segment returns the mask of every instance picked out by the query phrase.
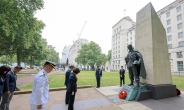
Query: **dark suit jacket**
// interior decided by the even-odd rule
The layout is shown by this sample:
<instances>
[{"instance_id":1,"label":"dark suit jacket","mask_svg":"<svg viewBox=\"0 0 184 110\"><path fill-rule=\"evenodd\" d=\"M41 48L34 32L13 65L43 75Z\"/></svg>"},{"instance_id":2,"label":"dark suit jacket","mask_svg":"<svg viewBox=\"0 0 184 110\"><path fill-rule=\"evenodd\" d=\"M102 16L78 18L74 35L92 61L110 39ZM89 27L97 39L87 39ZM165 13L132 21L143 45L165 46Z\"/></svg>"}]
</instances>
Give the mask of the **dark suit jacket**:
<instances>
[{"instance_id":1,"label":"dark suit jacket","mask_svg":"<svg viewBox=\"0 0 184 110\"><path fill-rule=\"evenodd\" d=\"M121 69L120 68L119 74L123 76L124 76L125 72L124 68L123 70Z\"/></svg>"},{"instance_id":2,"label":"dark suit jacket","mask_svg":"<svg viewBox=\"0 0 184 110\"><path fill-rule=\"evenodd\" d=\"M67 91L71 93L72 92L77 92L77 78L75 74L73 73L72 72L69 78L69 82Z\"/></svg>"},{"instance_id":3,"label":"dark suit jacket","mask_svg":"<svg viewBox=\"0 0 184 110\"><path fill-rule=\"evenodd\" d=\"M14 92L16 85L16 79L15 74L11 71L9 71L6 75L4 83L3 93L8 92L6 91Z\"/></svg>"},{"instance_id":4,"label":"dark suit jacket","mask_svg":"<svg viewBox=\"0 0 184 110\"><path fill-rule=\"evenodd\" d=\"M102 76L102 70L101 69L97 69L96 72L95 76L96 74L96 78L101 78Z\"/></svg>"},{"instance_id":5,"label":"dark suit jacket","mask_svg":"<svg viewBox=\"0 0 184 110\"><path fill-rule=\"evenodd\" d=\"M68 87L69 79L71 72L70 70L67 70L65 76L65 83L63 83L67 86L65 87Z\"/></svg>"}]
</instances>

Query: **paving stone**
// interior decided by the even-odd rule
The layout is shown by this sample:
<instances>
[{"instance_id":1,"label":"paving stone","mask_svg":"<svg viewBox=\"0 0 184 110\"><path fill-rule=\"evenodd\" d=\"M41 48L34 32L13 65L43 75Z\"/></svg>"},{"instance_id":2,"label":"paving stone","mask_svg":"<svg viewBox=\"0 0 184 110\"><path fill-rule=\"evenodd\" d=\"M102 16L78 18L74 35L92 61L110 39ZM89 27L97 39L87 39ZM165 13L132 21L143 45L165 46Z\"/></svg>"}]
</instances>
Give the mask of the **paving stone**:
<instances>
[{"instance_id":1,"label":"paving stone","mask_svg":"<svg viewBox=\"0 0 184 110\"><path fill-rule=\"evenodd\" d=\"M124 102L126 100L120 99L118 99L120 98L116 95L112 96L108 96L108 97L112 102L117 103Z\"/></svg>"},{"instance_id":2,"label":"paving stone","mask_svg":"<svg viewBox=\"0 0 184 110\"><path fill-rule=\"evenodd\" d=\"M81 102L84 109L89 108L97 107L98 106L95 102L94 100L85 100L81 101Z\"/></svg>"},{"instance_id":3,"label":"paving stone","mask_svg":"<svg viewBox=\"0 0 184 110\"><path fill-rule=\"evenodd\" d=\"M136 106L131 103L127 103L125 104L117 105L124 110L125 109L130 109Z\"/></svg>"},{"instance_id":4,"label":"paving stone","mask_svg":"<svg viewBox=\"0 0 184 110\"><path fill-rule=\"evenodd\" d=\"M52 105L50 109L51 110L67 110L68 109L68 105L62 104L54 104L56 105Z\"/></svg>"},{"instance_id":5,"label":"paving stone","mask_svg":"<svg viewBox=\"0 0 184 110\"><path fill-rule=\"evenodd\" d=\"M121 89L121 87L114 89L113 90L119 93Z\"/></svg>"},{"instance_id":6,"label":"paving stone","mask_svg":"<svg viewBox=\"0 0 184 110\"><path fill-rule=\"evenodd\" d=\"M74 109L77 110L82 110L83 108L82 102L81 101L78 101L74 102Z\"/></svg>"},{"instance_id":7,"label":"paving stone","mask_svg":"<svg viewBox=\"0 0 184 110\"><path fill-rule=\"evenodd\" d=\"M109 104L111 103L104 98L95 98L94 100L98 106L110 105Z\"/></svg>"}]
</instances>

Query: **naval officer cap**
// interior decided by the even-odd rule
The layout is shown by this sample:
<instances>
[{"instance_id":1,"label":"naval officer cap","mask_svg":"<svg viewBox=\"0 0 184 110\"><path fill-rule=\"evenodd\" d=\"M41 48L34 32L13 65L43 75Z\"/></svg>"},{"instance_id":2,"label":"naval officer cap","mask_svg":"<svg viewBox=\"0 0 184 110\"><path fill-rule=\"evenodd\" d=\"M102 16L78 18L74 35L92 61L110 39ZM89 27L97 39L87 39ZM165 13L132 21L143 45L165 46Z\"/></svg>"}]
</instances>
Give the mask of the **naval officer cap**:
<instances>
[{"instance_id":1,"label":"naval officer cap","mask_svg":"<svg viewBox=\"0 0 184 110\"><path fill-rule=\"evenodd\" d=\"M56 63L50 61L46 61L44 65L51 65L54 69L56 65Z\"/></svg>"}]
</instances>

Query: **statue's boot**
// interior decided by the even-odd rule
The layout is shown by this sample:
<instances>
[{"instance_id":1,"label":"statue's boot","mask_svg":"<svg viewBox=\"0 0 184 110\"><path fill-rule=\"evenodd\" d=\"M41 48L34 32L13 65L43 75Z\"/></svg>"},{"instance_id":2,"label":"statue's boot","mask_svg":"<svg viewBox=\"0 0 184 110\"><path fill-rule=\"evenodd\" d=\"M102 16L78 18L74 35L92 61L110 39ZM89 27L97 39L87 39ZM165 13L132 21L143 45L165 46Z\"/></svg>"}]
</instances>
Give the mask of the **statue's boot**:
<instances>
[{"instance_id":1,"label":"statue's boot","mask_svg":"<svg viewBox=\"0 0 184 110\"><path fill-rule=\"evenodd\" d=\"M137 88L139 88L139 81L136 81L137 85Z\"/></svg>"},{"instance_id":2,"label":"statue's boot","mask_svg":"<svg viewBox=\"0 0 184 110\"><path fill-rule=\"evenodd\" d=\"M134 85L133 84L133 80L131 80L131 82L128 86Z\"/></svg>"}]
</instances>

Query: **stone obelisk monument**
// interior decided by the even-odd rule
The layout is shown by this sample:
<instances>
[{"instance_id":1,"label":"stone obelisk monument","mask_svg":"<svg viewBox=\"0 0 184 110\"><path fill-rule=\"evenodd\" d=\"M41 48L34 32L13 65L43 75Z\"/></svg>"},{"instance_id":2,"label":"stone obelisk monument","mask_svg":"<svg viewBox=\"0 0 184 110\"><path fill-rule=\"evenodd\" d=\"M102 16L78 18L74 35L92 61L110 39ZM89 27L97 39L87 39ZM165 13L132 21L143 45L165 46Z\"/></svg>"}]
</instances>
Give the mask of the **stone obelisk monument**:
<instances>
[{"instance_id":1,"label":"stone obelisk monument","mask_svg":"<svg viewBox=\"0 0 184 110\"><path fill-rule=\"evenodd\" d=\"M151 90L152 98L155 99L169 98L168 97L176 96L176 86L172 84L172 78L169 59L167 42L165 29L162 24L156 12L151 3L149 3L138 12L137 11L136 24L136 29L135 46L137 50L141 53L143 57L147 75L146 79L147 80L143 82L148 84L148 89Z\"/></svg>"}]
</instances>

